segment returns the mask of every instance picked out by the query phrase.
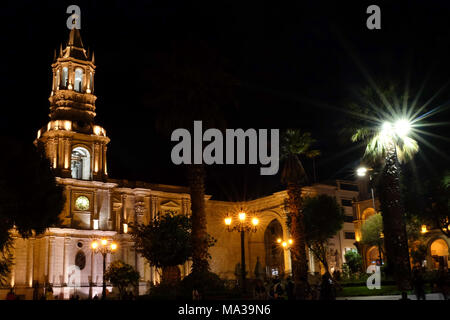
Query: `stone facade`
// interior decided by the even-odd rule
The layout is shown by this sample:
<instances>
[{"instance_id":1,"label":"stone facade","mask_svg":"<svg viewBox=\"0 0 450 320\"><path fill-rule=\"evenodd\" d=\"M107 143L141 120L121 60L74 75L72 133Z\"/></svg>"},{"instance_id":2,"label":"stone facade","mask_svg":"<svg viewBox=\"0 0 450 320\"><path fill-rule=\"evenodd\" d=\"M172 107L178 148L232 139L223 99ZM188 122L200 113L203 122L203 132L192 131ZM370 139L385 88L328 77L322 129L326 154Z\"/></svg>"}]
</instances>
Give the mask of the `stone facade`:
<instances>
[{"instance_id":1,"label":"stone facade","mask_svg":"<svg viewBox=\"0 0 450 320\"><path fill-rule=\"evenodd\" d=\"M95 112L94 79L95 68L93 55L89 56L82 44L79 30L73 29L70 33L68 45L59 54L52 65L53 73L53 83L50 99L50 122L38 131L35 145L45 151L58 177L57 182L65 186L66 204L61 214L62 225L57 228L50 228L43 234L25 240L16 236L14 251L15 264L10 277L10 284L18 295L31 299L42 294L44 285L52 284L54 294L62 299L68 299L74 292L83 297L101 296L102 287L102 256L91 253L90 244L95 239L107 239L118 244L118 251L107 256L107 263L119 259L135 267L140 274L139 294L146 293L152 283L159 283L160 273L136 252L127 228L134 223L147 223L159 215L173 210L181 214L190 214L190 196L187 188L183 187L113 179L108 178L106 152L109 141L105 130L94 122ZM256 232L247 234L245 244L248 275L253 278L257 258L268 275L290 273L290 253L276 245L274 239L278 237L288 240L289 234L286 224L286 190L258 199L241 203L210 200L212 196L206 196L207 230L218 242L210 250L211 258L211 270L226 279L236 279L236 264L240 262L240 238L238 232L228 232L224 224L224 218L241 210L258 217L260 221ZM330 240L330 267L341 268L345 251L353 247L354 225L346 221L342 230ZM304 189L305 195L324 194L334 196L343 204L358 196L357 190L346 189L343 185L352 185L352 182L338 181L331 184L317 184ZM320 272L318 264L308 252L309 272ZM187 263L179 268L183 277L189 273L191 264ZM4 288L0 290L0 299L4 299L8 289ZM352 208L344 205L347 215L352 216Z\"/></svg>"}]
</instances>

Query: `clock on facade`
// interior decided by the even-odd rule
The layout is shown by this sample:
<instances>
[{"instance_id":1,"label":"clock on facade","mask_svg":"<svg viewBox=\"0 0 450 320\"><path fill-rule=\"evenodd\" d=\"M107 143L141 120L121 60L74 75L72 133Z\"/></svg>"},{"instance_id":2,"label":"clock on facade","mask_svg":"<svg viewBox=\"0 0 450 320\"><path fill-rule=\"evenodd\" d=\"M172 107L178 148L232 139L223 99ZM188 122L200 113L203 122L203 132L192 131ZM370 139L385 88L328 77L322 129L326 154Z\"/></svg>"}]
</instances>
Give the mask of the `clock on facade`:
<instances>
[{"instance_id":1,"label":"clock on facade","mask_svg":"<svg viewBox=\"0 0 450 320\"><path fill-rule=\"evenodd\" d=\"M75 204L75 206L77 210L88 210L89 208L90 203L89 199L85 196L80 196L76 199Z\"/></svg>"}]
</instances>

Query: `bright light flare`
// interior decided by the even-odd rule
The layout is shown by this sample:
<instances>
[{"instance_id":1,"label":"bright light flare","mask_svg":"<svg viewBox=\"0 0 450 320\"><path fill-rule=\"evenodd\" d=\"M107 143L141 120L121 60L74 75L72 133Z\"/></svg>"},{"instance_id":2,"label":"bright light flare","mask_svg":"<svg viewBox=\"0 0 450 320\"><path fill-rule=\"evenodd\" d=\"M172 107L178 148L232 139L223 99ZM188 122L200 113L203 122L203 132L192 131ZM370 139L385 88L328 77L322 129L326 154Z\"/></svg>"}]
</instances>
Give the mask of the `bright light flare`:
<instances>
[{"instance_id":1,"label":"bright light flare","mask_svg":"<svg viewBox=\"0 0 450 320\"><path fill-rule=\"evenodd\" d=\"M107 240L106 239L102 239L101 242L102 246L106 246L107 244Z\"/></svg>"},{"instance_id":2,"label":"bright light flare","mask_svg":"<svg viewBox=\"0 0 450 320\"><path fill-rule=\"evenodd\" d=\"M232 218L230 217L228 217L224 219L226 225L229 226L230 226L232 222Z\"/></svg>"},{"instance_id":3,"label":"bright light flare","mask_svg":"<svg viewBox=\"0 0 450 320\"><path fill-rule=\"evenodd\" d=\"M407 136L410 131L411 127L411 125L409 121L405 119L401 119L397 121L396 122L394 126L395 132L399 137L403 138Z\"/></svg>"},{"instance_id":4,"label":"bright light flare","mask_svg":"<svg viewBox=\"0 0 450 320\"><path fill-rule=\"evenodd\" d=\"M255 217L252 219L252 223L255 227L256 226L259 224L259 219Z\"/></svg>"},{"instance_id":5,"label":"bright light flare","mask_svg":"<svg viewBox=\"0 0 450 320\"><path fill-rule=\"evenodd\" d=\"M421 228L421 233L427 233L428 232L427 227L426 225L422 225Z\"/></svg>"},{"instance_id":6,"label":"bright light flare","mask_svg":"<svg viewBox=\"0 0 450 320\"><path fill-rule=\"evenodd\" d=\"M287 243L288 242L284 241L283 240L282 245L285 249L287 247Z\"/></svg>"},{"instance_id":7,"label":"bright light flare","mask_svg":"<svg viewBox=\"0 0 450 320\"><path fill-rule=\"evenodd\" d=\"M293 240L292 239L288 239L288 242L291 246L293 244Z\"/></svg>"},{"instance_id":8,"label":"bright light flare","mask_svg":"<svg viewBox=\"0 0 450 320\"><path fill-rule=\"evenodd\" d=\"M92 249L96 249L98 246L99 245L97 241L95 241L91 243L91 245Z\"/></svg>"},{"instance_id":9,"label":"bright light flare","mask_svg":"<svg viewBox=\"0 0 450 320\"><path fill-rule=\"evenodd\" d=\"M357 175L358 176L362 177L366 175L367 171L367 168L363 167L358 167L356 171Z\"/></svg>"},{"instance_id":10,"label":"bright light flare","mask_svg":"<svg viewBox=\"0 0 450 320\"><path fill-rule=\"evenodd\" d=\"M246 213L244 212L240 212L238 215L239 219L241 222L245 221L246 217Z\"/></svg>"},{"instance_id":11,"label":"bright light flare","mask_svg":"<svg viewBox=\"0 0 450 320\"><path fill-rule=\"evenodd\" d=\"M111 246L111 250L114 251L117 249L117 244L116 243L112 243Z\"/></svg>"},{"instance_id":12,"label":"bright light flare","mask_svg":"<svg viewBox=\"0 0 450 320\"><path fill-rule=\"evenodd\" d=\"M281 243L282 241L281 237L280 239L279 237L277 240L277 243Z\"/></svg>"}]
</instances>

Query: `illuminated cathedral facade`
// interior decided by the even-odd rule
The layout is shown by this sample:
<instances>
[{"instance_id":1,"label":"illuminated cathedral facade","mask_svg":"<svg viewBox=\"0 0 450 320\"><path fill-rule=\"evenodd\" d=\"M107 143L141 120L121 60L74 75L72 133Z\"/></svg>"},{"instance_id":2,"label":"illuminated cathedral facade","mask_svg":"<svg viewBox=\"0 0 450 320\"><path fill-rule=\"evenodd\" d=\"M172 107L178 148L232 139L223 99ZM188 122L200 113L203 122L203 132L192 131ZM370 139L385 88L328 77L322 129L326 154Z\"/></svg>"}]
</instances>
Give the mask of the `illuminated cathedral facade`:
<instances>
[{"instance_id":1,"label":"illuminated cathedral facade","mask_svg":"<svg viewBox=\"0 0 450 320\"><path fill-rule=\"evenodd\" d=\"M91 250L92 240L105 239L110 243L114 241L118 246L117 251L106 256L107 265L114 260L121 260L133 266L141 274L137 293L142 294L147 292L151 285L160 282L160 273L135 251L135 246L129 233L131 224L148 223L157 216L169 211L189 215L191 208L189 190L185 187L112 179L108 175L107 148L110 140L105 129L95 123L96 110L95 81L95 58L84 47L79 30L72 29L66 46L60 48L52 64L52 86L49 99L50 105L49 122L37 132L35 146L45 152L57 177L57 183L63 185L66 199L65 206L60 216L62 223L57 227L50 228L43 234L26 239L16 236L14 246L14 264L9 281L9 286L14 288L16 293L28 299L41 295L45 287L51 286L55 296L65 300L75 293L83 298L101 295L103 257ZM240 261L240 239L238 233L228 232L223 222L224 217L242 208L258 216L260 221L257 231L246 236L246 264L249 278L254 277L254 271L258 262L268 277L290 273L290 251L281 249L276 239L288 239L286 190L258 199L241 203L211 200L211 196L206 196L207 230L218 242L209 250L212 257L210 263L211 271L226 279L236 279L236 266ZM326 194L336 197L345 209L347 219L342 229L329 242L331 270L341 268L346 251L355 249L355 231L353 221L352 201L359 195L354 183L346 181L336 181L330 184L316 184L304 189L305 195ZM320 272L320 265L308 251L308 266L311 273ZM191 263L179 266L182 278L190 272ZM0 288L0 299L4 299L9 288Z\"/></svg>"}]
</instances>

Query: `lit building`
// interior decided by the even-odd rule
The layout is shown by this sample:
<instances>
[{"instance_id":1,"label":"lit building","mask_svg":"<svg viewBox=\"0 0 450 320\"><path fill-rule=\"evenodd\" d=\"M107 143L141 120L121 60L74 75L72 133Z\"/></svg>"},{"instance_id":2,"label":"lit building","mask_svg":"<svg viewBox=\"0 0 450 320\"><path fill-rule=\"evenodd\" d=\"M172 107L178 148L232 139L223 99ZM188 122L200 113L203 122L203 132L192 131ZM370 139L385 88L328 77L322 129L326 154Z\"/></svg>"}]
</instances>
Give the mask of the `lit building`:
<instances>
[{"instance_id":1,"label":"lit building","mask_svg":"<svg viewBox=\"0 0 450 320\"><path fill-rule=\"evenodd\" d=\"M353 202L354 218L354 226L358 248L363 260L363 267L366 268L372 264L376 264L377 259L379 259L379 250L377 246L372 246L364 245L360 242L362 238L361 227L368 218L377 213L380 212L380 203L378 199L368 199L368 193L361 192L359 199L361 200ZM426 257L422 264L426 268L433 270L439 269L440 264L446 268L450 268L449 257L450 239L443 234L440 230L436 229L429 230L424 224L421 229L422 238L409 245L414 249L420 244L426 245ZM384 262L385 257L383 251L381 255ZM412 259L410 254L411 261L411 265L413 265Z\"/></svg>"},{"instance_id":2,"label":"lit building","mask_svg":"<svg viewBox=\"0 0 450 320\"><path fill-rule=\"evenodd\" d=\"M45 286L51 285L56 296L65 300L75 293L84 298L102 294L102 257L93 254L90 245L93 239L105 238L118 244L117 253L107 255L107 263L119 259L133 266L140 274L139 294L146 293L152 283L159 283L159 273L136 252L129 231L133 223L147 223L156 217L168 211L190 214L190 196L187 188L183 187L113 179L108 177L107 164L107 148L109 141L105 129L95 123L96 111L94 89L95 64L94 55L89 55L84 48L79 30L72 29L67 46L59 51L52 65L52 85L50 97L50 121L38 131L35 145L46 153L57 176L57 182L65 187L66 204L60 216L62 222L60 226L49 229L43 234L25 239L15 236L14 253L15 262L10 277L10 286L14 287L17 294L29 299L42 294ZM246 237L247 267L251 279L258 258L268 276L290 273L290 254L288 250L281 250L276 244L277 237L288 238L289 234L286 224L287 210L286 204L287 192L282 191L265 197L243 203L215 201L206 196L207 225L208 233L218 240L215 246L211 248L211 270L223 278L235 279L236 264L240 262L240 241L236 234L226 232L223 222L223 217L241 207L259 217L258 231ZM304 189L305 194L311 195L324 193L336 197L345 209L347 218L343 228L329 243L331 270L338 269L342 266L345 251L354 248L355 233L352 221L351 201L359 194L352 182L338 181L331 184L317 184ZM319 265L308 251L309 272L320 272ZM189 262L179 268L182 276L188 275L191 266ZM5 299L8 288L1 288L0 299Z\"/></svg>"}]
</instances>

